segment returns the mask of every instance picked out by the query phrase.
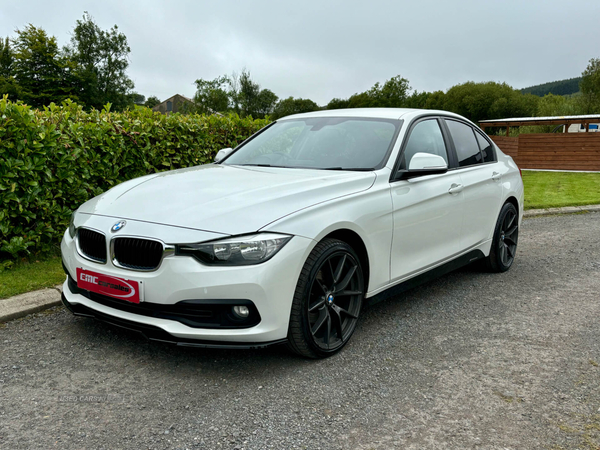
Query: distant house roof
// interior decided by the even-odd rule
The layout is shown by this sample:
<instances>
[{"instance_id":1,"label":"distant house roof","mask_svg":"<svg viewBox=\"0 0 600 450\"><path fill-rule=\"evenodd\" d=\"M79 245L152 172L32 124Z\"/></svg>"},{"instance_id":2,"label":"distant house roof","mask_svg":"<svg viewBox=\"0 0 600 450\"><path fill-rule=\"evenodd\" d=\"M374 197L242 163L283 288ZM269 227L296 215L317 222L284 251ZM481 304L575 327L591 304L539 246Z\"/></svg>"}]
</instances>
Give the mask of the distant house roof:
<instances>
[{"instance_id":1,"label":"distant house roof","mask_svg":"<svg viewBox=\"0 0 600 450\"><path fill-rule=\"evenodd\" d=\"M165 100L159 104L153 107L152 110L164 114L180 112L180 110L184 104L188 103L193 105L194 101L186 96L179 94L175 94L175 95ZM210 113L222 116L222 114L209 108L207 108Z\"/></svg>"},{"instance_id":2,"label":"distant house roof","mask_svg":"<svg viewBox=\"0 0 600 450\"><path fill-rule=\"evenodd\" d=\"M179 112L183 105L187 103L193 104L193 100L187 97L180 94L176 94L171 97L165 100L159 104L153 107L152 110L162 113L162 114L175 113Z\"/></svg>"}]
</instances>

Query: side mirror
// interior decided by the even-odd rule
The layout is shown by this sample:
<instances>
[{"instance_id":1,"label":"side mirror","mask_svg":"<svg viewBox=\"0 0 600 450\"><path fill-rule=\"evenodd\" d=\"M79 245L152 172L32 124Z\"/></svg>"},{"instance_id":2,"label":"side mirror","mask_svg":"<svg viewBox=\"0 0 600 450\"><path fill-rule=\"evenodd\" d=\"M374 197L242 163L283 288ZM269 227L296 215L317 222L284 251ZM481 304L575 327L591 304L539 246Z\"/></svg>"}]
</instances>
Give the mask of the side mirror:
<instances>
[{"instance_id":1,"label":"side mirror","mask_svg":"<svg viewBox=\"0 0 600 450\"><path fill-rule=\"evenodd\" d=\"M396 180L413 178L421 176L446 173L448 170L448 165L442 156L420 152L415 154L414 154L410 161L408 170L401 170L397 173L395 178Z\"/></svg>"},{"instance_id":2,"label":"side mirror","mask_svg":"<svg viewBox=\"0 0 600 450\"><path fill-rule=\"evenodd\" d=\"M214 159L214 162L217 163L224 159L226 157L233 152L233 149L231 148L224 148L220 150L219 150Z\"/></svg>"},{"instance_id":3,"label":"side mirror","mask_svg":"<svg viewBox=\"0 0 600 450\"><path fill-rule=\"evenodd\" d=\"M442 173L446 172L448 168L447 164L443 157L436 155L428 153L416 153L412 158L409 164L408 170L411 172L417 170L438 170Z\"/></svg>"}]
</instances>

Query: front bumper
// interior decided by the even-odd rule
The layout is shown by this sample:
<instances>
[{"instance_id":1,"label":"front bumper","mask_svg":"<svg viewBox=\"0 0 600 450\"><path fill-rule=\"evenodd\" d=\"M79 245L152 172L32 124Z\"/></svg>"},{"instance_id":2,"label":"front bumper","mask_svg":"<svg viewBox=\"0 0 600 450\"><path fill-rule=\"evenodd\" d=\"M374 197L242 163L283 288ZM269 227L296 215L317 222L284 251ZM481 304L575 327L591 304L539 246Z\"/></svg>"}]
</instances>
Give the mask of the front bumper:
<instances>
[{"instance_id":1,"label":"front bumper","mask_svg":"<svg viewBox=\"0 0 600 450\"><path fill-rule=\"evenodd\" d=\"M100 321L108 324L140 333L146 338L150 340L190 347L229 349L245 349L262 348L286 342L288 339L283 339L269 342L245 343L235 343L193 339L178 338L168 333L159 327L138 322L132 321L102 313L86 306L82 304L70 303L64 294L61 297L62 302L74 315L78 316L94 318Z\"/></svg>"},{"instance_id":2,"label":"front bumper","mask_svg":"<svg viewBox=\"0 0 600 450\"><path fill-rule=\"evenodd\" d=\"M86 260L78 254L73 240L66 231L61 246L63 264L70 277L75 277L77 268L137 281L143 283L143 300L139 305L150 307L166 306L162 310L170 311L178 304L189 302L228 305L248 303L254 305L259 315L259 322L251 326L241 327L221 326L218 321L207 325L196 322L187 323L179 318L171 319L163 314L136 313L135 308L119 306L83 293L68 276L63 286L63 302L75 315L90 316L109 323L141 332L150 339L204 347L250 348L268 345L286 340L293 297L299 275L303 265L314 245L312 240L296 235L271 260L258 265L227 267L206 266L187 256L167 256L158 269L151 272L138 272L117 267L108 261L104 264Z\"/></svg>"}]
</instances>

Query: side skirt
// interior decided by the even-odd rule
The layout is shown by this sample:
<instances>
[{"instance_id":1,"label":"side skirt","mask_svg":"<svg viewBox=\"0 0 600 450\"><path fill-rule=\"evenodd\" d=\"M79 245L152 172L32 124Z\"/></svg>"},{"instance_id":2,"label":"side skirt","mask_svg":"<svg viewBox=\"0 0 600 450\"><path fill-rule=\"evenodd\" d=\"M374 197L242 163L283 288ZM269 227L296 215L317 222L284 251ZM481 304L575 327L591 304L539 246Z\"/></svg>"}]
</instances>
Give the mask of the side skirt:
<instances>
[{"instance_id":1,"label":"side skirt","mask_svg":"<svg viewBox=\"0 0 600 450\"><path fill-rule=\"evenodd\" d=\"M438 278L444 275L485 257L484 253L478 249L469 252L457 258L420 275L405 281L369 298L365 299L365 304L371 306L382 301L400 294L406 291Z\"/></svg>"}]
</instances>

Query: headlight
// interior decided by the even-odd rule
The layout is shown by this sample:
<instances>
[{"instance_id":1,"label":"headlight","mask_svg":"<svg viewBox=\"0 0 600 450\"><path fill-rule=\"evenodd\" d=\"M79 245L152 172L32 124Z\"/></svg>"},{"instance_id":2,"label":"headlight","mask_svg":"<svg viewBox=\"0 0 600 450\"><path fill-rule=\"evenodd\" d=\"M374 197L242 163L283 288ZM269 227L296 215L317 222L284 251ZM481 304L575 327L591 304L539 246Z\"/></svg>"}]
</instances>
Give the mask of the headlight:
<instances>
[{"instance_id":1,"label":"headlight","mask_svg":"<svg viewBox=\"0 0 600 450\"><path fill-rule=\"evenodd\" d=\"M203 263L210 265L226 265L230 266L258 264L266 261L276 254L291 238L292 236L269 233L261 233L253 235L230 238L206 243L192 244L182 244L176 246L176 254L193 256Z\"/></svg>"},{"instance_id":2,"label":"headlight","mask_svg":"<svg viewBox=\"0 0 600 450\"><path fill-rule=\"evenodd\" d=\"M75 235L76 231L74 224L74 222L76 211L74 211L71 215L69 226L68 231L69 229L69 236L73 239Z\"/></svg>"}]
</instances>

